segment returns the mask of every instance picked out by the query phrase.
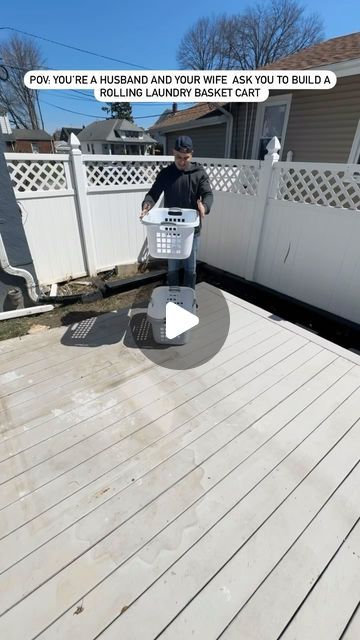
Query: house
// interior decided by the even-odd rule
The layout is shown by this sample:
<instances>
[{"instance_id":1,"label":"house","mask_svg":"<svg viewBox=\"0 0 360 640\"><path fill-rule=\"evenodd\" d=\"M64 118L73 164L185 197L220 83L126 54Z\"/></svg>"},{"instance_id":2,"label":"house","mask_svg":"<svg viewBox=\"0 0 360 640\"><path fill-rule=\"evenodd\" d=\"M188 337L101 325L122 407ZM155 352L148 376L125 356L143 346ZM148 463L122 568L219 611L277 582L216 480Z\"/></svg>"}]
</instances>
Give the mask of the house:
<instances>
[{"instance_id":1,"label":"house","mask_svg":"<svg viewBox=\"0 0 360 640\"><path fill-rule=\"evenodd\" d=\"M17 153L54 153L54 143L51 135L42 129L13 129L12 131L15 138L15 146L14 150Z\"/></svg>"},{"instance_id":2,"label":"house","mask_svg":"<svg viewBox=\"0 0 360 640\"><path fill-rule=\"evenodd\" d=\"M193 141L196 155L200 157L226 157L228 154L229 141L231 138L231 117L226 109L222 108L224 103L215 104L209 103L201 103L186 109L178 110L175 108L166 116L161 116L149 130L152 135L162 142L164 149L164 154L171 154L173 149L176 138L184 133L190 135Z\"/></svg>"},{"instance_id":3,"label":"house","mask_svg":"<svg viewBox=\"0 0 360 640\"><path fill-rule=\"evenodd\" d=\"M196 155L208 157L226 157L250 159L263 159L268 140L276 135L281 143L281 159L308 162L356 163L360 161L360 31L325 41L268 65L264 69L275 70L329 69L337 74L337 84L333 89L321 90L270 91L269 99L262 103L230 103L221 105L221 113L228 119L209 129L211 119L219 116L214 104L202 104L171 115L151 128L162 132L166 139L166 152L171 153L174 139L181 134L187 134L193 137ZM232 144L226 144L226 132Z\"/></svg>"},{"instance_id":4,"label":"house","mask_svg":"<svg viewBox=\"0 0 360 640\"><path fill-rule=\"evenodd\" d=\"M82 126L84 127L62 127L59 138L60 141L64 141L67 143L72 132L76 135L76 136L86 127Z\"/></svg>"},{"instance_id":5,"label":"house","mask_svg":"<svg viewBox=\"0 0 360 640\"><path fill-rule=\"evenodd\" d=\"M8 115L6 109L0 107L0 147L5 152L15 152L20 153L24 152L37 153L54 153L53 139L46 131L37 129L22 129L18 128L12 129L10 124Z\"/></svg>"},{"instance_id":6,"label":"house","mask_svg":"<svg viewBox=\"0 0 360 640\"><path fill-rule=\"evenodd\" d=\"M15 141L15 137L13 134L7 113L6 109L0 106L0 151L6 152L10 151L14 151Z\"/></svg>"},{"instance_id":7,"label":"house","mask_svg":"<svg viewBox=\"0 0 360 640\"><path fill-rule=\"evenodd\" d=\"M45 131L40 129L33 129L17 128L12 130L15 139L14 148L13 150L18 153L26 152L33 153L54 153L54 146L52 136Z\"/></svg>"},{"instance_id":8,"label":"house","mask_svg":"<svg viewBox=\"0 0 360 640\"><path fill-rule=\"evenodd\" d=\"M268 65L266 69L300 70L309 69L329 69L337 74L337 85L331 90L303 90L270 92L269 99L265 103L251 104L238 103L231 106L234 119L234 134L232 144L232 153L235 157L256 158L263 158L267 142L275 135L280 139L282 147L282 161L288 158L295 161L353 163L358 162L360 153L360 32L325 41Z\"/></svg>"},{"instance_id":9,"label":"house","mask_svg":"<svg viewBox=\"0 0 360 640\"><path fill-rule=\"evenodd\" d=\"M145 130L130 121L123 119L108 119L94 122L81 130L77 137L81 143L81 149L83 153L100 154L143 155L147 155L156 142Z\"/></svg>"}]
</instances>

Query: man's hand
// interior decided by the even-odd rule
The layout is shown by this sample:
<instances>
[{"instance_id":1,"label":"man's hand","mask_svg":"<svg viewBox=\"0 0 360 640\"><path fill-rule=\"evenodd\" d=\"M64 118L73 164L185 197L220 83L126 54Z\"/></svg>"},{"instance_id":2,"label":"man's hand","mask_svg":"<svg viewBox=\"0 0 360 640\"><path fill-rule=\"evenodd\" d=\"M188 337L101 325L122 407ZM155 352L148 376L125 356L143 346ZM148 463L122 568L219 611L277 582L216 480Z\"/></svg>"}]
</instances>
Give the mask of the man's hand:
<instances>
[{"instance_id":1,"label":"man's hand","mask_svg":"<svg viewBox=\"0 0 360 640\"><path fill-rule=\"evenodd\" d=\"M149 203L145 203L141 212L140 216L140 220L146 215L149 213L151 207Z\"/></svg>"},{"instance_id":2,"label":"man's hand","mask_svg":"<svg viewBox=\"0 0 360 640\"><path fill-rule=\"evenodd\" d=\"M206 214L205 213L205 207L203 203L199 198L197 201L197 206L198 212L200 216L201 220L202 219L204 218Z\"/></svg>"}]
</instances>

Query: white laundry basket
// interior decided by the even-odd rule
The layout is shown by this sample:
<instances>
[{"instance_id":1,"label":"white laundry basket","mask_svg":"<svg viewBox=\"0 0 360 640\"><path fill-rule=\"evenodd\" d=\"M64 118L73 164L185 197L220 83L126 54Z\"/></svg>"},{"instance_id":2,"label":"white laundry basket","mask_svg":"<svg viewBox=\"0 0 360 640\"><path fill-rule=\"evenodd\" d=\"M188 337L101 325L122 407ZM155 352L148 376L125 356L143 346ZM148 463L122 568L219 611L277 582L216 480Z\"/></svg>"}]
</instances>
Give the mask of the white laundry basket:
<instances>
[{"instance_id":1,"label":"white laundry basket","mask_svg":"<svg viewBox=\"0 0 360 640\"><path fill-rule=\"evenodd\" d=\"M166 338L166 304L170 302L179 305L185 310L194 314L196 313L196 295L194 289L187 287L171 287L161 286L154 289L149 303L147 312L149 321L152 326L154 340L159 344L164 344L181 345L189 342L190 336L190 329L172 339Z\"/></svg>"},{"instance_id":2,"label":"white laundry basket","mask_svg":"<svg viewBox=\"0 0 360 640\"><path fill-rule=\"evenodd\" d=\"M149 252L152 257L170 259L185 259L190 256L192 249L194 230L199 224L199 218L198 213L195 209L163 208L155 208L142 218L142 223L146 226Z\"/></svg>"}]
</instances>

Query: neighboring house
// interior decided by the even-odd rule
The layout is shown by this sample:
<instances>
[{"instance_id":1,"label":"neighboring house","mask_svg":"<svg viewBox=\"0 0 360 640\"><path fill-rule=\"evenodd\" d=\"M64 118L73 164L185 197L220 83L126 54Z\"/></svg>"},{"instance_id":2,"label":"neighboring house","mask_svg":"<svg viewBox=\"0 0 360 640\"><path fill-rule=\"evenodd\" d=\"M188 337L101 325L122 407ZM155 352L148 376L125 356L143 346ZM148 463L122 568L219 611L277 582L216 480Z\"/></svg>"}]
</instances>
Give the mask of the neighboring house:
<instances>
[{"instance_id":1,"label":"neighboring house","mask_svg":"<svg viewBox=\"0 0 360 640\"><path fill-rule=\"evenodd\" d=\"M54 134L54 138L57 137L54 141L55 153L67 153L70 151L70 147L69 140L71 133L73 133L77 136L86 127L64 127L59 131L58 129Z\"/></svg>"},{"instance_id":2,"label":"neighboring house","mask_svg":"<svg viewBox=\"0 0 360 640\"><path fill-rule=\"evenodd\" d=\"M69 153L70 150L70 146L68 142L57 140L56 141L55 139L54 144L55 153Z\"/></svg>"},{"instance_id":3,"label":"neighboring house","mask_svg":"<svg viewBox=\"0 0 360 640\"><path fill-rule=\"evenodd\" d=\"M163 144L164 150L164 154L171 154L177 137L185 133L191 136L194 145L195 155L199 157L226 157L229 153L229 142L231 134L231 118L222 105L226 103L215 104L209 103L202 103L189 108L181 110L174 109L170 114L164 117L164 114L148 131Z\"/></svg>"},{"instance_id":4,"label":"neighboring house","mask_svg":"<svg viewBox=\"0 0 360 640\"><path fill-rule=\"evenodd\" d=\"M249 159L262 159L268 142L275 134L281 142L281 159L307 162L360 163L360 32L331 39L265 66L265 69L299 70L310 69L329 69L337 74L337 85L331 90L316 90L270 91L269 99L262 103L237 103L201 104L170 115L149 129L162 134L166 140L165 153L171 153L176 135L187 134L193 138L195 155L207 157L227 157Z\"/></svg>"},{"instance_id":5,"label":"neighboring house","mask_svg":"<svg viewBox=\"0 0 360 640\"><path fill-rule=\"evenodd\" d=\"M100 154L141 155L147 155L157 141L140 127L126 120L112 119L94 122L81 130L77 137L81 143L82 153Z\"/></svg>"},{"instance_id":6,"label":"neighboring house","mask_svg":"<svg viewBox=\"0 0 360 640\"><path fill-rule=\"evenodd\" d=\"M11 126L9 120L6 109L0 106L0 151L6 152L10 151L14 151L15 142L15 138L12 132Z\"/></svg>"},{"instance_id":7,"label":"neighboring house","mask_svg":"<svg viewBox=\"0 0 360 640\"><path fill-rule=\"evenodd\" d=\"M15 139L14 147L12 150L18 153L28 152L31 153L54 153L54 148L52 136L47 133L46 131L38 129L13 129L12 133Z\"/></svg>"},{"instance_id":8,"label":"neighboring house","mask_svg":"<svg viewBox=\"0 0 360 640\"><path fill-rule=\"evenodd\" d=\"M84 127L62 127L60 134L59 140L61 141L65 141L67 143L72 132L76 135L76 136L86 127L82 126Z\"/></svg>"}]
</instances>

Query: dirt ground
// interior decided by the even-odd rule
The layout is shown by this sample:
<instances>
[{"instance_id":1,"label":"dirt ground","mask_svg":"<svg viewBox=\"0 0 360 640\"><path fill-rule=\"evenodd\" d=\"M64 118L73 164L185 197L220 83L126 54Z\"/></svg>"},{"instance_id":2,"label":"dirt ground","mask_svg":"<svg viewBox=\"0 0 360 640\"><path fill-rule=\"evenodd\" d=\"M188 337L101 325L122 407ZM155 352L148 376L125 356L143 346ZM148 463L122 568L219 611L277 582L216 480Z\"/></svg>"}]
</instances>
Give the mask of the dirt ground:
<instances>
[{"instance_id":1,"label":"dirt ground","mask_svg":"<svg viewBox=\"0 0 360 640\"><path fill-rule=\"evenodd\" d=\"M56 305L52 311L29 316L20 317L0 321L0 340L5 340L10 338L22 336L28 333L34 333L38 331L45 331L53 327L66 326L79 322L87 318L96 316L120 309L130 307L135 303L149 301L153 288L160 283L152 283L124 293L115 294L92 302L83 303L79 302L73 304L61 305ZM67 294L80 293L89 293L94 290L94 287L79 286L74 283L62 286L62 295ZM109 279L122 279L117 275ZM125 274L125 277L130 274Z\"/></svg>"}]
</instances>

